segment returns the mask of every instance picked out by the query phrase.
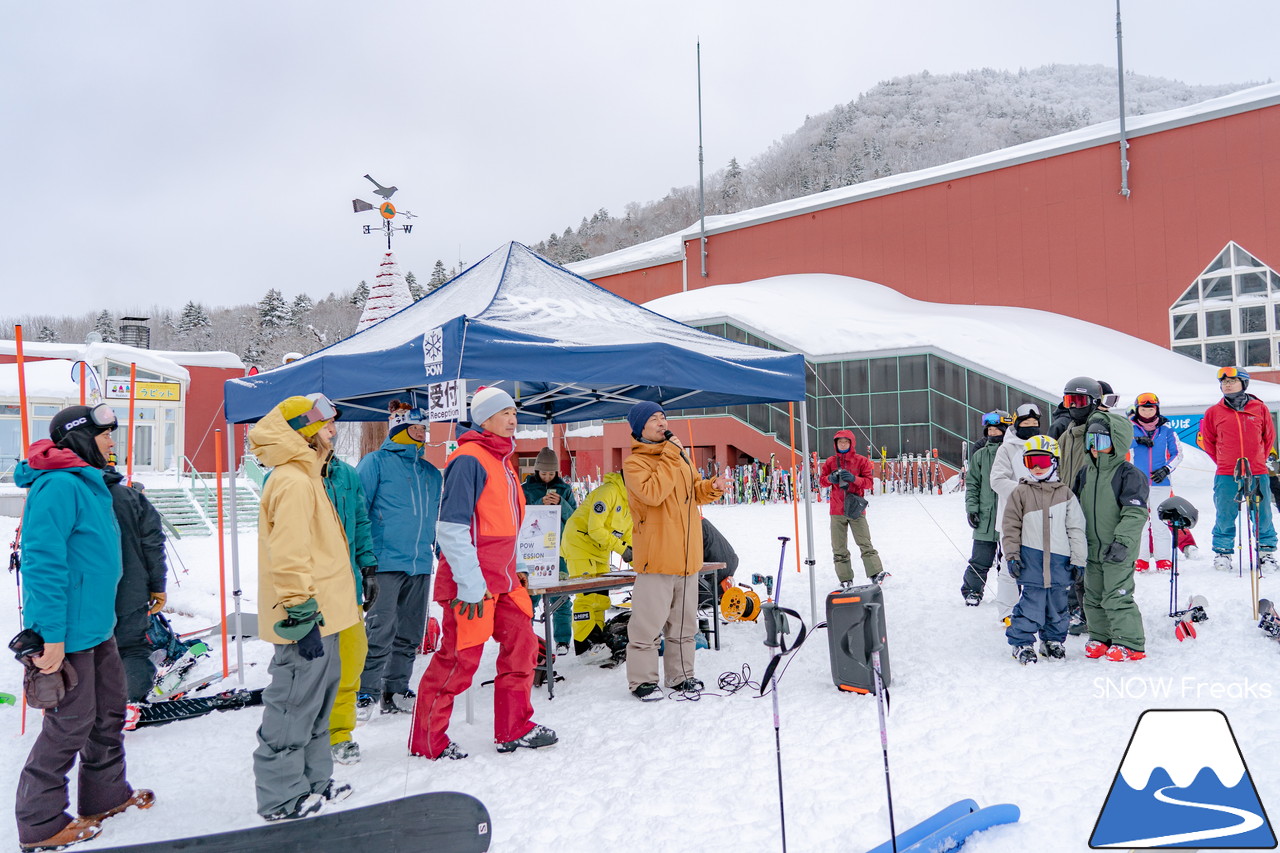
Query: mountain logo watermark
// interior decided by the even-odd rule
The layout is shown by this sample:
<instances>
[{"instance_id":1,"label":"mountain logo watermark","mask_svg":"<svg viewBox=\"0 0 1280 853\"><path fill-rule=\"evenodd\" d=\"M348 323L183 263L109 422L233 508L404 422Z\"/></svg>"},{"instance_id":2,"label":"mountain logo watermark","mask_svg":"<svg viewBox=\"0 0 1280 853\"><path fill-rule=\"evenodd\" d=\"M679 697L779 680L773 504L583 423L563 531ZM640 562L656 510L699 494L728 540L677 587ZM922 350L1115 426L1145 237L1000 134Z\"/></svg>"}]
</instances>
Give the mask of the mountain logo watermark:
<instances>
[{"instance_id":1,"label":"mountain logo watermark","mask_svg":"<svg viewBox=\"0 0 1280 853\"><path fill-rule=\"evenodd\" d=\"M1172 848L1220 849L1274 849L1278 843L1225 713L1217 710L1149 710L1140 715L1096 823L1089 844L1091 848L1159 849Z\"/></svg>"}]
</instances>

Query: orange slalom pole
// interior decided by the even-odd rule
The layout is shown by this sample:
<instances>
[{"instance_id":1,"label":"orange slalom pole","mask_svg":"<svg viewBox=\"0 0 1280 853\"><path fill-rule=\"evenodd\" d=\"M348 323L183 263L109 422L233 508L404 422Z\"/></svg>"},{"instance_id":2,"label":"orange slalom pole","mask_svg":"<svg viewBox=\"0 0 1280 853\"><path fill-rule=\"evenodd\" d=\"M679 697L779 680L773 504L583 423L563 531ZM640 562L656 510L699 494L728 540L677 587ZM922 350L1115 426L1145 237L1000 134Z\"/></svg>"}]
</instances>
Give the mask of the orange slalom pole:
<instances>
[{"instance_id":1,"label":"orange slalom pole","mask_svg":"<svg viewBox=\"0 0 1280 853\"><path fill-rule=\"evenodd\" d=\"M223 677L229 677L229 667L226 618L227 611L224 549L225 547L223 489L223 465L222 430L215 431L215 475L217 479L217 521L220 606L222 615L220 636L222 649Z\"/></svg>"},{"instance_id":2,"label":"orange slalom pole","mask_svg":"<svg viewBox=\"0 0 1280 853\"><path fill-rule=\"evenodd\" d=\"M86 365L82 360L79 365L79 405L86 405Z\"/></svg>"},{"instance_id":3,"label":"orange slalom pole","mask_svg":"<svg viewBox=\"0 0 1280 853\"><path fill-rule=\"evenodd\" d=\"M801 572L800 541L800 532L798 516L798 496L799 482L798 471L796 464L795 423L794 402L788 402L790 438L790 461L791 473L793 478L792 491L793 516L795 539L797 546L795 550L795 555L797 572Z\"/></svg>"},{"instance_id":4,"label":"orange slalom pole","mask_svg":"<svg viewBox=\"0 0 1280 853\"><path fill-rule=\"evenodd\" d=\"M135 441L136 437L134 419L135 421L136 393L136 362L131 362L130 367L129 425L128 453L127 466L127 483L132 486L133 480L133 465L135 454Z\"/></svg>"},{"instance_id":5,"label":"orange slalom pole","mask_svg":"<svg viewBox=\"0 0 1280 853\"><path fill-rule=\"evenodd\" d=\"M21 443L22 457L26 457L30 441L30 428L25 378L22 325L15 325L15 344L19 394ZM22 697L20 733L25 735L27 703L24 690ZM21 598L19 597L18 606L21 614ZM19 533L22 528L19 524Z\"/></svg>"}]
</instances>

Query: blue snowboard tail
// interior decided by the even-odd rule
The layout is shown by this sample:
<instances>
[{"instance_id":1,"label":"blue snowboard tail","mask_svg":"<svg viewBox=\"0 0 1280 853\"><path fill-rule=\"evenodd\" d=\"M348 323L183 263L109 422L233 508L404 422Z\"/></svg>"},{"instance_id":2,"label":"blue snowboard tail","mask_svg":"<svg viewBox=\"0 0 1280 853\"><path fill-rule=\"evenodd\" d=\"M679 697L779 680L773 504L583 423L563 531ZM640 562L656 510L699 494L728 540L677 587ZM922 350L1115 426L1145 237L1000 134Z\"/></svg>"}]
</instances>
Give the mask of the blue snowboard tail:
<instances>
[{"instance_id":1,"label":"blue snowboard tail","mask_svg":"<svg viewBox=\"0 0 1280 853\"><path fill-rule=\"evenodd\" d=\"M927 837L946 826L979 810L978 804L973 799L966 799L954 803L897 835L897 850L902 851L907 847ZM867 853L892 853L893 844L891 840L874 848Z\"/></svg>"},{"instance_id":2,"label":"blue snowboard tail","mask_svg":"<svg viewBox=\"0 0 1280 853\"><path fill-rule=\"evenodd\" d=\"M983 808L957 819L907 847L898 846L899 853L936 853L958 849L963 846L968 837L974 833L986 830L998 825L1017 822L1020 817L1020 809L1014 804L1000 804Z\"/></svg>"}]
</instances>

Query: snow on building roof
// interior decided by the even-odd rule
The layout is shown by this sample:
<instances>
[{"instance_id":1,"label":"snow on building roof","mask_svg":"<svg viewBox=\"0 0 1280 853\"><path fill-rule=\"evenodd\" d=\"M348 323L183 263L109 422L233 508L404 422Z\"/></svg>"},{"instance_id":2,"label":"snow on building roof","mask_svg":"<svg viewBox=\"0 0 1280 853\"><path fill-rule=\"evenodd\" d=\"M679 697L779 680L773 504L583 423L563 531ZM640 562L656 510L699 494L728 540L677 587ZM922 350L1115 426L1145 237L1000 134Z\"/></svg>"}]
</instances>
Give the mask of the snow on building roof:
<instances>
[{"instance_id":1,"label":"snow on building roof","mask_svg":"<svg viewBox=\"0 0 1280 853\"><path fill-rule=\"evenodd\" d=\"M65 359L48 359L23 363L26 395L31 399L67 401L80 399L78 382L72 378L73 362ZM0 398L15 402L19 396L18 372L16 363L0 364Z\"/></svg>"},{"instance_id":2,"label":"snow on building roof","mask_svg":"<svg viewBox=\"0 0 1280 853\"><path fill-rule=\"evenodd\" d=\"M1198 362L1159 346L1112 329L1059 314L1029 308L933 303L912 299L888 287L861 279L827 274L798 274L699 289L651 300L644 307L693 326L725 321L819 362L871 356L931 352L981 370L985 374L1049 400L1057 399L1066 380L1081 375L1104 379L1114 387L1125 408L1139 393L1154 392L1160 397L1163 413L1198 413L1220 399L1215 366ZM1248 389L1274 409L1280 402L1280 385L1254 379Z\"/></svg>"},{"instance_id":3,"label":"snow on building roof","mask_svg":"<svg viewBox=\"0 0 1280 853\"><path fill-rule=\"evenodd\" d=\"M730 214L707 217L706 231L708 235L756 225L793 216L956 179L1120 141L1119 118L1072 131L921 170L885 177ZM1144 116L1126 118L1126 135L1129 139L1280 104L1280 83L1269 83L1191 105ZM684 242L700 235L700 224L696 222L681 231L597 257L566 265L573 273L593 279L684 259Z\"/></svg>"},{"instance_id":4,"label":"snow on building roof","mask_svg":"<svg viewBox=\"0 0 1280 853\"><path fill-rule=\"evenodd\" d=\"M136 363L139 368L168 376L186 382L190 379L189 372L171 357L178 353L167 353L115 343L74 344L31 342L23 340L23 357L55 359L61 358L71 361L83 360L93 365L107 359L127 364ZM0 354L16 355L16 340L0 340Z\"/></svg>"},{"instance_id":5,"label":"snow on building roof","mask_svg":"<svg viewBox=\"0 0 1280 853\"><path fill-rule=\"evenodd\" d=\"M154 354L184 366L223 368L245 370L246 366L240 357L232 352L224 351L210 351L206 352L150 350Z\"/></svg>"}]
</instances>

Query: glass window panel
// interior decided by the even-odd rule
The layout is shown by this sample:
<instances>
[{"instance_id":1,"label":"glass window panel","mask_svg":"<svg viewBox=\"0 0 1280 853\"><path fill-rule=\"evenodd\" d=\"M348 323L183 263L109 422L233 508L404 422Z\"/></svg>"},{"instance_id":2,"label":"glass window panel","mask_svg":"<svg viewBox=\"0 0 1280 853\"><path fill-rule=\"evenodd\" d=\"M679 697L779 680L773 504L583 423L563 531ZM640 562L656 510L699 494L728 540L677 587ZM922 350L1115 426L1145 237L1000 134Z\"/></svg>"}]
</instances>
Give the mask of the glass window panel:
<instances>
[{"instance_id":1,"label":"glass window panel","mask_svg":"<svg viewBox=\"0 0 1280 853\"><path fill-rule=\"evenodd\" d=\"M842 382L842 362L827 362L815 364L819 394L824 396L828 395L837 396L843 393Z\"/></svg>"},{"instance_id":2,"label":"glass window panel","mask_svg":"<svg viewBox=\"0 0 1280 853\"><path fill-rule=\"evenodd\" d=\"M1240 341L1240 360L1237 364L1249 367L1270 367L1270 341L1267 337Z\"/></svg>"},{"instance_id":3,"label":"glass window panel","mask_svg":"<svg viewBox=\"0 0 1280 853\"><path fill-rule=\"evenodd\" d=\"M870 374L870 388L872 392L897 391L899 387L897 358L879 358L871 359L869 364Z\"/></svg>"},{"instance_id":4,"label":"glass window panel","mask_svg":"<svg viewBox=\"0 0 1280 853\"><path fill-rule=\"evenodd\" d=\"M896 457L902 452L898 427L892 427L884 426L871 429L871 436L873 444L878 451L881 447L885 448L886 455L890 457Z\"/></svg>"},{"instance_id":5,"label":"glass window panel","mask_svg":"<svg viewBox=\"0 0 1280 853\"><path fill-rule=\"evenodd\" d=\"M1232 263L1230 256L1230 245L1228 245L1212 263L1207 268L1206 272L1229 268Z\"/></svg>"},{"instance_id":6,"label":"glass window panel","mask_svg":"<svg viewBox=\"0 0 1280 853\"><path fill-rule=\"evenodd\" d=\"M60 410L60 406L40 405L36 405L33 407L34 415L38 417L41 416L51 417L57 414Z\"/></svg>"},{"instance_id":7,"label":"glass window panel","mask_svg":"<svg viewBox=\"0 0 1280 853\"><path fill-rule=\"evenodd\" d=\"M1205 301L1214 300L1232 300L1234 296L1232 288L1232 279L1230 275L1212 277L1205 277L1202 281L1203 292Z\"/></svg>"},{"instance_id":8,"label":"glass window panel","mask_svg":"<svg viewBox=\"0 0 1280 853\"><path fill-rule=\"evenodd\" d=\"M844 424L845 418L840 405L840 398L834 397L822 397L817 400L816 423L820 428L838 428Z\"/></svg>"},{"instance_id":9,"label":"glass window panel","mask_svg":"<svg viewBox=\"0 0 1280 853\"><path fill-rule=\"evenodd\" d=\"M21 456L21 421L13 418L2 418L0 422L0 471L4 474L6 479L11 479L14 467Z\"/></svg>"},{"instance_id":10,"label":"glass window panel","mask_svg":"<svg viewBox=\"0 0 1280 853\"><path fill-rule=\"evenodd\" d=\"M163 408L163 416L166 421L176 421L177 409L169 407Z\"/></svg>"},{"instance_id":11,"label":"glass window panel","mask_svg":"<svg viewBox=\"0 0 1280 853\"><path fill-rule=\"evenodd\" d=\"M1267 306L1249 306L1240 308L1240 334L1254 334L1267 332Z\"/></svg>"},{"instance_id":12,"label":"glass window panel","mask_svg":"<svg viewBox=\"0 0 1280 853\"><path fill-rule=\"evenodd\" d=\"M1248 252L1238 245L1233 244L1235 266L1240 267L1259 267L1264 266Z\"/></svg>"},{"instance_id":13,"label":"glass window panel","mask_svg":"<svg viewBox=\"0 0 1280 853\"><path fill-rule=\"evenodd\" d=\"M1209 343L1204 345L1204 362L1218 366L1227 366L1235 364L1236 354L1236 348L1234 342L1225 342Z\"/></svg>"},{"instance_id":14,"label":"glass window panel","mask_svg":"<svg viewBox=\"0 0 1280 853\"><path fill-rule=\"evenodd\" d=\"M910 454L921 454L931 456L930 429L927 425L902 426L901 433L903 452Z\"/></svg>"},{"instance_id":15,"label":"glass window panel","mask_svg":"<svg viewBox=\"0 0 1280 853\"><path fill-rule=\"evenodd\" d=\"M1199 317L1197 313L1191 313L1183 315L1175 315L1173 318L1173 336L1174 340L1193 339L1199 337Z\"/></svg>"},{"instance_id":16,"label":"glass window panel","mask_svg":"<svg viewBox=\"0 0 1280 853\"><path fill-rule=\"evenodd\" d=\"M898 404L898 395L891 393L870 395L870 422L875 425L896 425L900 423Z\"/></svg>"},{"instance_id":17,"label":"glass window panel","mask_svg":"<svg viewBox=\"0 0 1280 853\"><path fill-rule=\"evenodd\" d=\"M966 384L964 368L951 362L936 356L929 355L930 387L950 397L963 402L966 398Z\"/></svg>"},{"instance_id":18,"label":"glass window panel","mask_svg":"<svg viewBox=\"0 0 1280 853\"><path fill-rule=\"evenodd\" d=\"M1279 277L1275 271L1269 271L1268 276L1270 283L1270 287L1272 294L1280 292L1280 275Z\"/></svg>"},{"instance_id":19,"label":"glass window panel","mask_svg":"<svg viewBox=\"0 0 1280 853\"><path fill-rule=\"evenodd\" d=\"M847 423L851 425L865 426L870 424L870 397L866 395L845 396L842 400L844 407L842 423Z\"/></svg>"},{"instance_id":20,"label":"glass window panel","mask_svg":"<svg viewBox=\"0 0 1280 853\"><path fill-rule=\"evenodd\" d=\"M902 424L929 423L928 391L912 391L899 394L900 415Z\"/></svg>"},{"instance_id":21,"label":"glass window panel","mask_svg":"<svg viewBox=\"0 0 1280 853\"><path fill-rule=\"evenodd\" d=\"M1186 345L1176 346L1172 348L1173 352L1180 354L1197 361L1202 361L1202 347L1198 344L1194 345Z\"/></svg>"},{"instance_id":22,"label":"glass window panel","mask_svg":"<svg viewBox=\"0 0 1280 853\"><path fill-rule=\"evenodd\" d=\"M935 425L930 430L930 440L931 446L937 448L939 452L938 457L943 463L955 469L959 469L963 455L962 445L968 443L967 439L942 429Z\"/></svg>"},{"instance_id":23,"label":"glass window panel","mask_svg":"<svg viewBox=\"0 0 1280 853\"><path fill-rule=\"evenodd\" d=\"M866 393L869 389L869 369L867 360L845 361L843 366L844 376L844 387L845 393Z\"/></svg>"},{"instance_id":24,"label":"glass window panel","mask_svg":"<svg viewBox=\"0 0 1280 853\"><path fill-rule=\"evenodd\" d=\"M805 374L806 384L806 397L813 398L817 396L817 383L813 365L807 362Z\"/></svg>"},{"instance_id":25,"label":"glass window panel","mask_svg":"<svg viewBox=\"0 0 1280 853\"><path fill-rule=\"evenodd\" d=\"M1248 272L1237 275L1237 293L1242 296L1258 294L1265 295L1268 291L1267 277L1265 272Z\"/></svg>"},{"instance_id":26,"label":"glass window panel","mask_svg":"<svg viewBox=\"0 0 1280 853\"><path fill-rule=\"evenodd\" d=\"M0 415L7 415L17 417L21 417L21 409L19 405L13 404L0 404Z\"/></svg>"},{"instance_id":27,"label":"glass window panel","mask_svg":"<svg viewBox=\"0 0 1280 853\"><path fill-rule=\"evenodd\" d=\"M726 325L726 336L728 339L742 343L746 343L746 334L743 330L731 325Z\"/></svg>"},{"instance_id":28,"label":"glass window panel","mask_svg":"<svg viewBox=\"0 0 1280 853\"><path fill-rule=\"evenodd\" d=\"M747 407L747 422L758 430L764 431L768 432L768 415L767 406L763 404L752 404Z\"/></svg>"},{"instance_id":29,"label":"glass window panel","mask_svg":"<svg viewBox=\"0 0 1280 853\"><path fill-rule=\"evenodd\" d=\"M960 403L934 391L930 393L933 422L939 424L952 432L963 435L968 434L971 420L976 423L980 416L971 419L968 408Z\"/></svg>"},{"instance_id":30,"label":"glass window panel","mask_svg":"<svg viewBox=\"0 0 1280 853\"><path fill-rule=\"evenodd\" d=\"M1218 337L1232 334L1231 323L1231 313L1228 309L1218 311L1205 311L1205 337Z\"/></svg>"},{"instance_id":31,"label":"glass window panel","mask_svg":"<svg viewBox=\"0 0 1280 853\"><path fill-rule=\"evenodd\" d=\"M1182 305L1190 303L1196 303L1199 299L1199 283L1197 282L1184 292L1182 296L1177 300L1176 305Z\"/></svg>"},{"instance_id":32,"label":"glass window panel","mask_svg":"<svg viewBox=\"0 0 1280 853\"><path fill-rule=\"evenodd\" d=\"M156 409L152 407L135 407L135 420L156 420ZM127 406L124 410L125 417L127 417Z\"/></svg>"},{"instance_id":33,"label":"glass window panel","mask_svg":"<svg viewBox=\"0 0 1280 853\"><path fill-rule=\"evenodd\" d=\"M1006 389L1004 385L973 371L968 371L968 405L983 412L991 411L997 409L1008 409L1006 402Z\"/></svg>"},{"instance_id":34,"label":"glass window panel","mask_svg":"<svg viewBox=\"0 0 1280 853\"><path fill-rule=\"evenodd\" d=\"M923 354L913 356L903 356L899 358L899 383L902 390L922 390L928 387L927 357Z\"/></svg>"}]
</instances>

